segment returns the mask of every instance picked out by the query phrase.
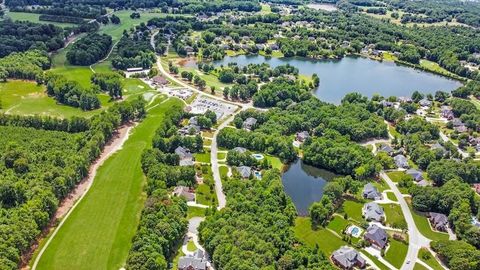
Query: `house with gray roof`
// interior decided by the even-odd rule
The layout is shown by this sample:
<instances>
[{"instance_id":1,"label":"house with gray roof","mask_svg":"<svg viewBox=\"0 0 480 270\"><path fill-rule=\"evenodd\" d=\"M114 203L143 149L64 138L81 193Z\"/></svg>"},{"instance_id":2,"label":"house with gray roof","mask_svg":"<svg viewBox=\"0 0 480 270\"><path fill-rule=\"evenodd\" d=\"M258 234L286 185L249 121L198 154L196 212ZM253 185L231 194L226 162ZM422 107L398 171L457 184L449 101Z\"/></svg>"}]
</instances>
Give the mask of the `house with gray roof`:
<instances>
[{"instance_id":1,"label":"house with gray roof","mask_svg":"<svg viewBox=\"0 0 480 270\"><path fill-rule=\"evenodd\" d=\"M193 254L195 255L190 255L184 256L179 258L178 265L178 270L204 270L208 269L208 262L205 257L204 253L202 250L198 250Z\"/></svg>"},{"instance_id":2,"label":"house with gray roof","mask_svg":"<svg viewBox=\"0 0 480 270\"><path fill-rule=\"evenodd\" d=\"M381 222L384 220L385 216L383 208L376 203L374 202L370 202L365 204L362 210L362 214L367 221L374 221Z\"/></svg>"},{"instance_id":3,"label":"house with gray roof","mask_svg":"<svg viewBox=\"0 0 480 270\"><path fill-rule=\"evenodd\" d=\"M189 187L183 186L176 186L173 192L174 195L179 197L183 197L188 201L195 201L195 195L191 190Z\"/></svg>"},{"instance_id":4,"label":"house with gray roof","mask_svg":"<svg viewBox=\"0 0 480 270\"><path fill-rule=\"evenodd\" d=\"M352 248L347 246L342 246L341 248L333 252L331 258L335 265L336 265L342 269L353 269L354 267L363 268L366 266L366 262L364 258L362 257L361 256L359 252Z\"/></svg>"},{"instance_id":5,"label":"house with gray roof","mask_svg":"<svg viewBox=\"0 0 480 270\"><path fill-rule=\"evenodd\" d=\"M376 200L383 198L382 197L381 193L377 190L377 188L370 183L369 183L365 185L363 191L363 196L365 199L369 199Z\"/></svg>"},{"instance_id":6,"label":"house with gray roof","mask_svg":"<svg viewBox=\"0 0 480 270\"><path fill-rule=\"evenodd\" d=\"M398 167L396 168L401 168L408 169L409 167L408 161L406 157L405 156L400 154L400 155L395 156L394 159L395 165Z\"/></svg>"},{"instance_id":7,"label":"house with gray roof","mask_svg":"<svg viewBox=\"0 0 480 270\"><path fill-rule=\"evenodd\" d=\"M239 173L242 178L246 178L245 179L250 177L252 173L251 167L245 166L238 166L240 167L236 167L237 172Z\"/></svg>"},{"instance_id":8,"label":"house with gray roof","mask_svg":"<svg viewBox=\"0 0 480 270\"><path fill-rule=\"evenodd\" d=\"M296 140L300 142L304 142L304 141L311 136L309 135L308 131L303 131L301 132L296 133Z\"/></svg>"},{"instance_id":9,"label":"house with gray roof","mask_svg":"<svg viewBox=\"0 0 480 270\"><path fill-rule=\"evenodd\" d=\"M392 155L394 152L394 150L390 145L386 144L381 144L378 148L377 152L385 152L389 155Z\"/></svg>"},{"instance_id":10,"label":"house with gray roof","mask_svg":"<svg viewBox=\"0 0 480 270\"><path fill-rule=\"evenodd\" d=\"M234 151L239 153L243 153L247 152L247 149L242 147L236 147L232 149Z\"/></svg>"},{"instance_id":11,"label":"house with gray roof","mask_svg":"<svg viewBox=\"0 0 480 270\"><path fill-rule=\"evenodd\" d=\"M432 102L426 99L423 99L419 101L420 106L425 107L430 107L432 104Z\"/></svg>"},{"instance_id":12,"label":"house with gray roof","mask_svg":"<svg viewBox=\"0 0 480 270\"><path fill-rule=\"evenodd\" d=\"M408 169L406 172L406 174L411 175L413 177L414 181L418 182L422 180L423 180L423 178L422 171L421 171L414 169Z\"/></svg>"},{"instance_id":13,"label":"house with gray roof","mask_svg":"<svg viewBox=\"0 0 480 270\"><path fill-rule=\"evenodd\" d=\"M248 118L244 121L242 126L244 129L251 130L254 128L257 122L257 119L253 118L254 117L250 117Z\"/></svg>"},{"instance_id":14,"label":"house with gray roof","mask_svg":"<svg viewBox=\"0 0 480 270\"><path fill-rule=\"evenodd\" d=\"M468 129L465 125L462 125L454 127L454 130L458 132L459 133L464 133L468 131Z\"/></svg>"},{"instance_id":15,"label":"house with gray roof","mask_svg":"<svg viewBox=\"0 0 480 270\"><path fill-rule=\"evenodd\" d=\"M436 229L434 230L441 231L447 231L448 223L448 217L445 215L440 213L430 212L428 216L429 216L429 220L432 227Z\"/></svg>"},{"instance_id":16,"label":"house with gray roof","mask_svg":"<svg viewBox=\"0 0 480 270\"><path fill-rule=\"evenodd\" d=\"M179 165L182 166L190 166L194 164L193 160L193 156L189 149L180 146L175 149L175 153L179 156L180 160Z\"/></svg>"},{"instance_id":17,"label":"house with gray roof","mask_svg":"<svg viewBox=\"0 0 480 270\"><path fill-rule=\"evenodd\" d=\"M368 228L365 234L364 235L364 239L372 244L372 246L377 248L380 249L384 249L386 246L388 242L388 235L385 230L374 224L373 224L368 227Z\"/></svg>"},{"instance_id":18,"label":"house with gray roof","mask_svg":"<svg viewBox=\"0 0 480 270\"><path fill-rule=\"evenodd\" d=\"M451 122L454 128L455 127L462 126L465 124L458 118L454 118Z\"/></svg>"}]
</instances>

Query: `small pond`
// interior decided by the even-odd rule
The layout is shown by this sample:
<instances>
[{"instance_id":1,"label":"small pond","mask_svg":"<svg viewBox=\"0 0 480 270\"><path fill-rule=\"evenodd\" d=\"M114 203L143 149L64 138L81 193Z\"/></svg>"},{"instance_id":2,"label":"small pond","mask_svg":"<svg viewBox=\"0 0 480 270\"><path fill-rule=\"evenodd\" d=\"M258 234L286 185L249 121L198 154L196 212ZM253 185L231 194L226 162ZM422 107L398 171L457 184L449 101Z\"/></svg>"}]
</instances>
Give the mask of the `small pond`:
<instances>
[{"instance_id":1,"label":"small pond","mask_svg":"<svg viewBox=\"0 0 480 270\"><path fill-rule=\"evenodd\" d=\"M296 162L292 163L282 177L282 181L285 191L291 198L299 215L304 216L308 215L308 209L312 203L319 201L323 194L323 189L326 183L334 178L339 176L329 171L304 164L299 158Z\"/></svg>"},{"instance_id":2,"label":"small pond","mask_svg":"<svg viewBox=\"0 0 480 270\"><path fill-rule=\"evenodd\" d=\"M385 97L394 96L409 96L416 90L425 93L433 93L439 90L450 91L461 86L461 82L427 72L396 64L397 63L385 61L383 62L372 60L367 58L350 56L339 60L319 60L298 57L284 58L265 57L260 55L240 55L231 57L227 55L224 59L217 61L213 61L215 66L225 65L236 62L240 66L244 66L252 63L257 64L266 63L273 67L288 64L292 65L299 69L299 74L311 75L315 72L320 78L320 85L315 91L315 95L321 100L335 104L339 104L341 100L347 93L354 92L359 92L369 97L378 93Z\"/></svg>"}]
</instances>

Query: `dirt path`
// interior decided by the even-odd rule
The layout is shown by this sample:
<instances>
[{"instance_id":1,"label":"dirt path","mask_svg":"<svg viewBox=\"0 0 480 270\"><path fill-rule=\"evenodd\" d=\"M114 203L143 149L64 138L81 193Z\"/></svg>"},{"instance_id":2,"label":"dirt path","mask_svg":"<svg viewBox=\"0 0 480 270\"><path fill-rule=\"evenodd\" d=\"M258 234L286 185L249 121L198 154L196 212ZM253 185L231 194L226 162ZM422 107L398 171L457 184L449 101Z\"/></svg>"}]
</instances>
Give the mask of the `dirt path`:
<instances>
[{"instance_id":1,"label":"dirt path","mask_svg":"<svg viewBox=\"0 0 480 270\"><path fill-rule=\"evenodd\" d=\"M50 241L62 225L71 211L83 197L92 185L98 169L112 154L121 149L123 145L130 135L130 130L136 125L132 124L121 126L105 146L101 154L91 165L88 172L88 176L83 179L70 193L61 203L58 208L51 221L49 226L45 229L40 237L32 247L30 251L22 256L22 262L21 269L30 269L28 264L33 254L38 247L38 245L47 234L53 229L56 222L61 219L63 219L49 238L44 246L37 256L35 264L41 256L41 255L48 245Z\"/></svg>"}]
</instances>

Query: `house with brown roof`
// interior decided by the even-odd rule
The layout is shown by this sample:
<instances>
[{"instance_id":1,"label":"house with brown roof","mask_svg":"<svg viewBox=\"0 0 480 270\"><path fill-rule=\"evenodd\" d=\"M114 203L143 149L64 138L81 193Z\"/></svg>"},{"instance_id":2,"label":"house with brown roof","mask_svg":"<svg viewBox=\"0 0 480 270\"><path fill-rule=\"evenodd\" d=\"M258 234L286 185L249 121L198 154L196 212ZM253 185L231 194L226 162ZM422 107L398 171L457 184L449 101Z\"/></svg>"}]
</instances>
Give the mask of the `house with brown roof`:
<instances>
[{"instance_id":1,"label":"house with brown roof","mask_svg":"<svg viewBox=\"0 0 480 270\"><path fill-rule=\"evenodd\" d=\"M447 231L448 223L448 217L445 215L440 213L430 212L429 215L429 220L431 225L435 230L440 231Z\"/></svg>"},{"instance_id":2,"label":"house with brown roof","mask_svg":"<svg viewBox=\"0 0 480 270\"><path fill-rule=\"evenodd\" d=\"M364 268L366 266L366 262L364 258L362 257L361 256L359 252L352 248L347 246L344 246L339 249L333 252L331 258L334 264L341 268L342 269L352 269L356 267L360 268Z\"/></svg>"}]
</instances>

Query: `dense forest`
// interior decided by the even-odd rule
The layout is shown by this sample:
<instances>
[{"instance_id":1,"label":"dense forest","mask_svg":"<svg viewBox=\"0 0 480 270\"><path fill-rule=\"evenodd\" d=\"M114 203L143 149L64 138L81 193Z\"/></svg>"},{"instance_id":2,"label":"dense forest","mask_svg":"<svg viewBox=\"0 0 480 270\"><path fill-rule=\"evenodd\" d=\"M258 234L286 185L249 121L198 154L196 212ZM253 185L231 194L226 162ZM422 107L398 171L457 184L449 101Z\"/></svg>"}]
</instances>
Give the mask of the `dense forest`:
<instances>
[{"instance_id":1,"label":"dense forest","mask_svg":"<svg viewBox=\"0 0 480 270\"><path fill-rule=\"evenodd\" d=\"M0 256L3 269L17 269L21 253L27 250L40 232L49 222L55 211L60 200L64 198L73 187L86 176L91 162L97 157L106 143L113 135L117 127L125 122L143 117L145 112L143 99L116 104L105 112L89 119L73 118L69 120L62 119L46 118L38 116L28 117L0 115L0 136L4 139L0 141L1 156L0 169L0 248Z\"/></svg>"},{"instance_id":2,"label":"dense forest","mask_svg":"<svg viewBox=\"0 0 480 270\"><path fill-rule=\"evenodd\" d=\"M74 65L90 65L106 57L112 45L112 36L104 34L91 33L74 43L71 48L67 53L66 57L69 62Z\"/></svg>"},{"instance_id":3,"label":"dense forest","mask_svg":"<svg viewBox=\"0 0 480 270\"><path fill-rule=\"evenodd\" d=\"M42 80L43 76L43 70L50 68L51 64L50 58L46 52L38 50L30 50L25 52L13 53L5 57L0 59L0 81L5 81L9 78L15 79L34 80Z\"/></svg>"},{"instance_id":4,"label":"dense forest","mask_svg":"<svg viewBox=\"0 0 480 270\"><path fill-rule=\"evenodd\" d=\"M14 22L8 19L0 21L0 57L4 57L13 52L22 52L31 49L37 49L47 51L53 51L63 47L65 35L62 28L49 24L38 24L27 22Z\"/></svg>"},{"instance_id":5,"label":"dense forest","mask_svg":"<svg viewBox=\"0 0 480 270\"><path fill-rule=\"evenodd\" d=\"M281 182L279 170L270 170L265 173L261 181L249 181L233 178L227 179L224 187L228 200L228 207L207 218L205 222L200 223L200 238L203 242L206 249L211 255L213 262L217 268L228 270L261 268L272 269L335 269L324 255L317 249L311 249L300 243L294 236L291 228L294 224L296 212L290 198L285 194Z\"/></svg>"},{"instance_id":6,"label":"dense forest","mask_svg":"<svg viewBox=\"0 0 480 270\"><path fill-rule=\"evenodd\" d=\"M112 66L118 69L125 70L128 68L140 67L145 69L149 69L157 61L154 51L150 44L150 36L149 32L144 24L142 24L137 31L130 35L124 33L124 34L117 45L117 51L115 56L112 60Z\"/></svg>"}]
</instances>

